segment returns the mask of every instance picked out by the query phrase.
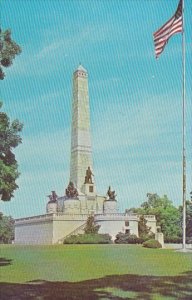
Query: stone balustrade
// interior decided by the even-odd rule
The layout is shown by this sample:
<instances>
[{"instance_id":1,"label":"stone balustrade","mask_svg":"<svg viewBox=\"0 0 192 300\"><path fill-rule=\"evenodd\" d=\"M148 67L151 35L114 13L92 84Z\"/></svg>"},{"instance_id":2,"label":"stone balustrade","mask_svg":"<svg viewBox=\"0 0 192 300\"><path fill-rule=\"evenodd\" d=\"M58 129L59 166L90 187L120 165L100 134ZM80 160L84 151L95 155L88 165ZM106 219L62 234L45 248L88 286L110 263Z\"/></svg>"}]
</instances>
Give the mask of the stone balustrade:
<instances>
[{"instance_id":1,"label":"stone balustrade","mask_svg":"<svg viewBox=\"0 0 192 300\"><path fill-rule=\"evenodd\" d=\"M31 223L51 221L70 220L81 220L86 221L88 217L89 214L67 214L60 212L56 212L58 213L52 213L35 216L16 219L15 222L16 225L27 223ZM95 219L95 221L112 220L116 221L125 220L130 221L130 220L134 221L138 221L139 219L139 215L134 213L135 214L119 213L110 213L108 214L96 214L94 215ZM145 219L150 222L155 221L156 221L155 216L153 215L144 215Z\"/></svg>"},{"instance_id":2,"label":"stone balustrade","mask_svg":"<svg viewBox=\"0 0 192 300\"><path fill-rule=\"evenodd\" d=\"M47 214L34 216L28 217L23 218L15 219L15 224L17 225L25 223L37 222L42 221L42 222L44 221L53 220L53 218L54 214L52 212L51 214Z\"/></svg>"},{"instance_id":3,"label":"stone balustrade","mask_svg":"<svg viewBox=\"0 0 192 300\"><path fill-rule=\"evenodd\" d=\"M138 219L137 215L132 214L128 215L123 213L115 213L113 214L96 214L95 216L95 220L98 221L106 220L110 220L127 221L125 220L130 221L128 220L138 221Z\"/></svg>"}]
</instances>

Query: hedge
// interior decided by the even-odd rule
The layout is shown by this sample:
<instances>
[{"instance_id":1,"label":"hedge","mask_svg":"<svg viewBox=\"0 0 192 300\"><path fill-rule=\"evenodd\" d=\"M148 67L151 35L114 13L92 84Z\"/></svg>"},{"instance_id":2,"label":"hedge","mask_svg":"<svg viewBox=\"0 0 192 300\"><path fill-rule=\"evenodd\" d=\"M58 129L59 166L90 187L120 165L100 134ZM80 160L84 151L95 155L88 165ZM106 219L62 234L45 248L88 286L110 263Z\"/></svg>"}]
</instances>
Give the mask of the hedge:
<instances>
[{"instance_id":1,"label":"hedge","mask_svg":"<svg viewBox=\"0 0 192 300\"><path fill-rule=\"evenodd\" d=\"M146 235L141 237L137 237L137 236L132 234L132 235L120 232L116 235L116 238L114 242L118 244L141 244L147 240L148 240L154 237L154 234Z\"/></svg>"},{"instance_id":2,"label":"hedge","mask_svg":"<svg viewBox=\"0 0 192 300\"><path fill-rule=\"evenodd\" d=\"M68 237L64 240L64 244L108 244L112 243L112 239L110 235L108 234L81 234L77 235L72 235Z\"/></svg>"},{"instance_id":3,"label":"hedge","mask_svg":"<svg viewBox=\"0 0 192 300\"><path fill-rule=\"evenodd\" d=\"M153 239L146 241L143 243L143 247L150 248L162 248L162 245L156 240Z\"/></svg>"}]
</instances>

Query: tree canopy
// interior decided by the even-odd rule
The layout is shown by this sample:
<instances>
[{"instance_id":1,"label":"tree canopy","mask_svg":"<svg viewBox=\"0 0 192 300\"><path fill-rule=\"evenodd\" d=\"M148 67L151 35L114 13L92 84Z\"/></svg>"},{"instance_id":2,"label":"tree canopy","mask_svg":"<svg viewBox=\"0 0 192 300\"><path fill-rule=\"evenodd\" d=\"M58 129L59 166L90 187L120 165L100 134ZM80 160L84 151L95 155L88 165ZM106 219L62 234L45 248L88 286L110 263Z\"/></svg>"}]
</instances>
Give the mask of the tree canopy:
<instances>
[{"instance_id":1,"label":"tree canopy","mask_svg":"<svg viewBox=\"0 0 192 300\"><path fill-rule=\"evenodd\" d=\"M192 203L191 201L187 201L186 205L187 203L186 218L186 233L187 237L191 238L192 240Z\"/></svg>"},{"instance_id":2,"label":"tree canopy","mask_svg":"<svg viewBox=\"0 0 192 300\"><path fill-rule=\"evenodd\" d=\"M141 215L139 219L138 225L138 229L139 237L142 237L140 238L148 236L150 233L150 229L152 229L148 226L147 225L147 221L144 216L145 215Z\"/></svg>"},{"instance_id":3,"label":"tree canopy","mask_svg":"<svg viewBox=\"0 0 192 300\"><path fill-rule=\"evenodd\" d=\"M5 76L5 74L3 70L3 68L6 68L12 65L13 61L13 60L15 57L17 55L21 53L21 49L19 45L11 38L11 30L9 29L2 31L0 27L0 80L3 80Z\"/></svg>"},{"instance_id":4,"label":"tree canopy","mask_svg":"<svg viewBox=\"0 0 192 300\"><path fill-rule=\"evenodd\" d=\"M15 154L13 153L13 149L19 145L22 141L20 134L24 125L17 120L17 119L11 122L8 116L5 112L0 111L0 189L1 199L5 201L9 201L13 197L13 193L18 187L16 183L16 179L17 179L19 175L18 168L18 164L15 158ZM2 104L0 101L0 109L2 108Z\"/></svg>"},{"instance_id":5,"label":"tree canopy","mask_svg":"<svg viewBox=\"0 0 192 300\"><path fill-rule=\"evenodd\" d=\"M87 220L86 225L84 229L84 233L87 234L97 234L99 230L100 226L101 225L95 224L94 216L89 216Z\"/></svg>"},{"instance_id":6,"label":"tree canopy","mask_svg":"<svg viewBox=\"0 0 192 300\"><path fill-rule=\"evenodd\" d=\"M0 214L0 243L11 243L14 238L14 219L10 216L4 216L1 212Z\"/></svg>"},{"instance_id":7,"label":"tree canopy","mask_svg":"<svg viewBox=\"0 0 192 300\"><path fill-rule=\"evenodd\" d=\"M192 202L190 201L186 201L186 236L190 238L191 240L192 238ZM180 222L182 225L183 221L183 207L181 206L179 207L180 215Z\"/></svg>"},{"instance_id":8,"label":"tree canopy","mask_svg":"<svg viewBox=\"0 0 192 300\"><path fill-rule=\"evenodd\" d=\"M157 226L160 226L163 233L164 233L165 239L167 239L171 237L181 237L182 233L182 227L180 222L180 218L181 214L178 208L175 207L170 199L165 195L161 197L156 194L147 193L147 201L143 202L139 208L133 208L132 211L141 215L144 215L151 214L156 216L157 224Z\"/></svg>"}]
</instances>

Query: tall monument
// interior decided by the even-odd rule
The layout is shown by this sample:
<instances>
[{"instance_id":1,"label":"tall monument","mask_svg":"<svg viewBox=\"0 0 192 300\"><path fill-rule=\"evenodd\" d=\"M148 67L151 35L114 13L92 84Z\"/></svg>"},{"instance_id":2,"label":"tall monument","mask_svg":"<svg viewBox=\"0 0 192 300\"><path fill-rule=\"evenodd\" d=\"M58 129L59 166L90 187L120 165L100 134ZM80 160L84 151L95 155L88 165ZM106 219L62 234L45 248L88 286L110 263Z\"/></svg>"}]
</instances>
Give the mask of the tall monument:
<instances>
[{"instance_id":1,"label":"tall monument","mask_svg":"<svg viewBox=\"0 0 192 300\"><path fill-rule=\"evenodd\" d=\"M90 117L89 104L88 81L88 74L86 69L81 65L79 66L73 75L73 88L72 111L72 115L71 138L71 150L70 173L70 181L72 181L79 191L79 192L83 192L82 188L85 182L86 172L89 166L92 172L93 168L92 157L92 151L90 129Z\"/></svg>"},{"instance_id":2,"label":"tall monument","mask_svg":"<svg viewBox=\"0 0 192 300\"><path fill-rule=\"evenodd\" d=\"M49 200L46 207L46 214L29 217L15 220L15 244L50 244L63 243L64 239L68 236L76 234L80 234L84 231L84 227L90 214L94 216L94 220L100 227L100 233L106 234L110 234L114 239L118 232L122 232L133 234L138 236L138 226L139 216L125 213L118 213L118 206L115 192L109 187L106 195L101 195L97 193L93 178L92 152L90 130L89 96L88 93L88 75L86 70L80 65L73 75L73 90L72 113L71 144L70 181L63 196L58 196L54 190L49 196ZM156 233L156 223L155 216L145 216L152 232Z\"/></svg>"}]
</instances>

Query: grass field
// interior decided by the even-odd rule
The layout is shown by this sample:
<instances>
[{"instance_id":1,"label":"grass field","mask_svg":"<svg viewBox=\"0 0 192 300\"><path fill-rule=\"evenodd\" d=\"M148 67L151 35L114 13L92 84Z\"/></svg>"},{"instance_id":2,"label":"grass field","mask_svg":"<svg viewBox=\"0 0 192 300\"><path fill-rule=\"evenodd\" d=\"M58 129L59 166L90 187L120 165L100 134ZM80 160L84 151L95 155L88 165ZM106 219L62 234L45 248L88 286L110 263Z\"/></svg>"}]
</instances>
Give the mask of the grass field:
<instances>
[{"instance_id":1,"label":"grass field","mask_svg":"<svg viewBox=\"0 0 192 300\"><path fill-rule=\"evenodd\" d=\"M1 287L1 299L91 299L155 299L184 299L182 300L192 299L192 253L182 253L171 250L159 249L146 249L139 246L127 245L68 245L46 246L30 246L0 245Z\"/></svg>"}]
</instances>

